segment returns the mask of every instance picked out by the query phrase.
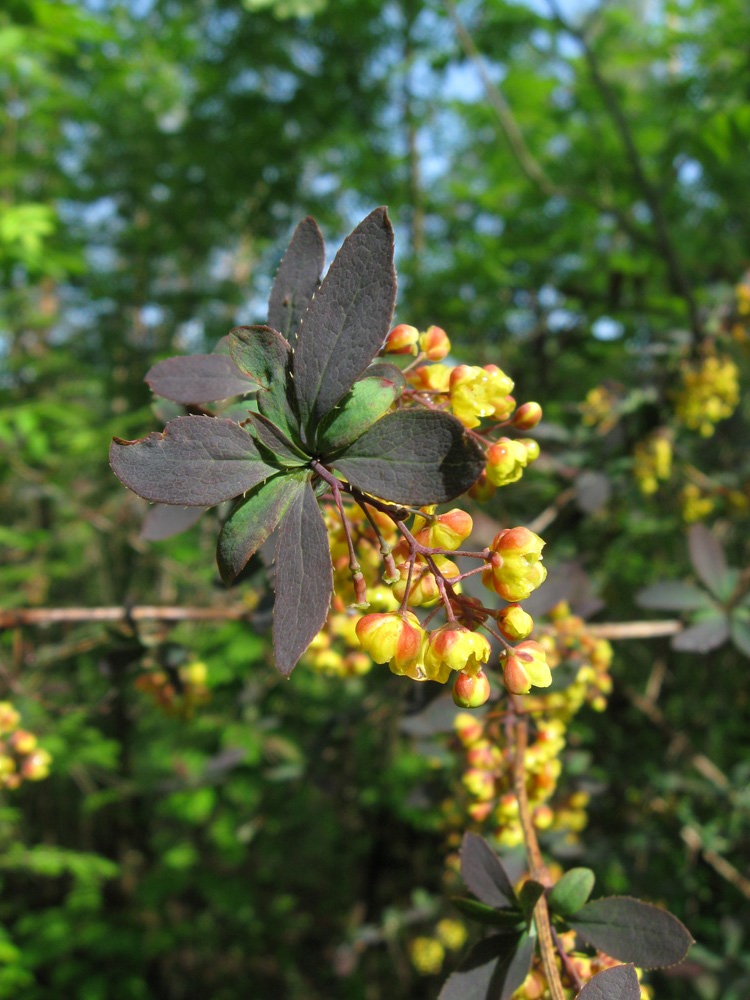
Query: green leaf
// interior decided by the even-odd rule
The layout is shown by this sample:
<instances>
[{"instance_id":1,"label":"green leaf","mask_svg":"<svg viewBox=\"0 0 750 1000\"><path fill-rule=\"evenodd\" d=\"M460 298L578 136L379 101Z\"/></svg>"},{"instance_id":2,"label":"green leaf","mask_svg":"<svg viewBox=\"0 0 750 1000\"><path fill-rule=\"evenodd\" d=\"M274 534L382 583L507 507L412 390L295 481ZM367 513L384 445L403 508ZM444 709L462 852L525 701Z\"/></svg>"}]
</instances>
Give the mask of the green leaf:
<instances>
[{"instance_id":1,"label":"green leaf","mask_svg":"<svg viewBox=\"0 0 750 1000\"><path fill-rule=\"evenodd\" d=\"M658 968L677 964L683 960L693 942L692 936L680 921L665 910L630 897L604 897L586 904L568 923L588 944L623 962L631 962L642 968Z\"/></svg>"},{"instance_id":2,"label":"green leaf","mask_svg":"<svg viewBox=\"0 0 750 1000\"><path fill-rule=\"evenodd\" d=\"M317 449L324 455L329 455L350 445L390 410L400 393L400 388L394 381L377 377L363 379L355 383L352 389L322 422L317 434Z\"/></svg>"},{"instance_id":3,"label":"green leaf","mask_svg":"<svg viewBox=\"0 0 750 1000\"><path fill-rule=\"evenodd\" d=\"M289 401L288 385L290 358L290 346L281 334L267 326L253 326L232 328L228 336L229 351L234 364L257 383L260 389L258 393L258 409L289 437L295 437L298 431L298 421Z\"/></svg>"},{"instance_id":4,"label":"green leaf","mask_svg":"<svg viewBox=\"0 0 750 1000\"><path fill-rule=\"evenodd\" d=\"M632 964L627 964L604 970L589 980L577 996L575 1000L641 1000L641 991L638 977Z\"/></svg>"},{"instance_id":5,"label":"green leaf","mask_svg":"<svg viewBox=\"0 0 750 1000\"><path fill-rule=\"evenodd\" d=\"M253 439L233 421L204 416L182 416L168 423L163 433L152 433L144 438L132 441L115 438L110 449L110 462L113 470L123 483L145 499L161 503L183 506L209 507L242 494L278 471L263 460Z\"/></svg>"},{"instance_id":6,"label":"green leaf","mask_svg":"<svg viewBox=\"0 0 750 1000\"><path fill-rule=\"evenodd\" d=\"M462 897L454 897L451 901L456 908L470 918L484 924L511 930L522 930L525 922L520 912L514 909L497 909L473 899Z\"/></svg>"},{"instance_id":7,"label":"green leaf","mask_svg":"<svg viewBox=\"0 0 750 1000\"><path fill-rule=\"evenodd\" d=\"M309 464L310 458L281 431L275 424L262 414L250 413L244 426L249 429L258 442L271 453L276 461L283 466L296 467Z\"/></svg>"},{"instance_id":8,"label":"green leaf","mask_svg":"<svg viewBox=\"0 0 750 1000\"><path fill-rule=\"evenodd\" d=\"M511 882L498 856L485 839L476 834L465 833L462 840L461 851L461 875L468 889L482 902L496 909L508 908L517 909L517 899Z\"/></svg>"},{"instance_id":9,"label":"green leaf","mask_svg":"<svg viewBox=\"0 0 750 1000\"><path fill-rule=\"evenodd\" d=\"M661 581L640 590L636 595L636 601L641 607L652 610L664 610L687 611L704 609L712 606L713 602L706 592L685 581Z\"/></svg>"},{"instance_id":10,"label":"green leaf","mask_svg":"<svg viewBox=\"0 0 750 1000\"><path fill-rule=\"evenodd\" d=\"M477 943L458 970L451 975L441 990L438 1000L510 1000L514 992L522 985L528 974L534 950L534 942L526 932L519 934L495 935Z\"/></svg>"},{"instance_id":11,"label":"green leaf","mask_svg":"<svg viewBox=\"0 0 750 1000\"><path fill-rule=\"evenodd\" d=\"M268 306L268 325L278 331L292 344L296 339L301 319L318 287L325 262L325 247L323 237L314 219L308 216L297 227L282 260L273 283Z\"/></svg>"},{"instance_id":12,"label":"green leaf","mask_svg":"<svg viewBox=\"0 0 750 1000\"><path fill-rule=\"evenodd\" d=\"M217 561L222 580L228 584L243 570L250 558L265 541L276 527L290 506L303 490L311 473L304 471L296 473L281 473L267 480L249 493L232 512L222 528L217 545Z\"/></svg>"},{"instance_id":13,"label":"green leaf","mask_svg":"<svg viewBox=\"0 0 750 1000\"><path fill-rule=\"evenodd\" d=\"M288 676L326 620L333 588L332 566L326 526L311 485L307 480L301 493L295 496L279 526L275 552L275 600L273 616L273 641L276 665L281 674Z\"/></svg>"},{"instance_id":14,"label":"green leaf","mask_svg":"<svg viewBox=\"0 0 750 1000\"><path fill-rule=\"evenodd\" d=\"M594 887L595 879L594 872L587 868L580 867L571 869L565 873L557 883L553 886L548 895L548 904L554 912L564 917L569 917L576 913L588 900Z\"/></svg>"},{"instance_id":15,"label":"green leaf","mask_svg":"<svg viewBox=\"0 0 750 1000\"><path fill-rule=\"evenodd\" d=\"M721 600L726 599L723 586L728 569L723 549L718 541L705 525L699 523L691 526L688 533L688 542L690 557L697 574L712 593Z\"/></svg>"},{"instance_id":16,"label":"green leaf","mask_svg":"<svg viewBox=\"0 0 750 1000\"><path fill-rule=\"evenodd\" d=\"M327 415L363 372L380 349L388 333L395 301L396 281L393 265L393 231L385 209L380 207L366 217L345 240L302 320L293 357L293 385L301 418L310 437L314 435L314 425Z\"/></svg>"},{"instance_id":17,"label":"green leaf","mask_svg":"<svg viewBox=\"0 0 750 1000\"><path fill-rule=\"evenodd\" d=\"M530 920L537 902L544 893L544 887L541 883L528 879L522 886L518 894L518 898L521 910L526 918Z\"/></svg>"},{"instance_id":18,"label":"green leaf","mask_svg":"<svg viewBox=\"0 0 750 1000\"><path fill-rule=\"evenodd\" d=\"M409 409L387 414L332 462L350 484L363 492L400 504L423 505L448 501L466 491L481 474L485 463L484 454L477 444L465 434L462 425L454 418L446 414L422 409Z\"/></svg>"}]
</instances>

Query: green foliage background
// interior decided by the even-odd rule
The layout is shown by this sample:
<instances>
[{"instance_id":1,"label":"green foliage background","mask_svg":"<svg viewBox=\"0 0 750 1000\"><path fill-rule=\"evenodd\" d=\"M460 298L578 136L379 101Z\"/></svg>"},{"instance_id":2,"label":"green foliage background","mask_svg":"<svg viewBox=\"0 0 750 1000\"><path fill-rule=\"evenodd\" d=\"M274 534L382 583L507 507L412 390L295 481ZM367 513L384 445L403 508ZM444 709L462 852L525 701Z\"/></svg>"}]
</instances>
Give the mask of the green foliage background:
<instances>
[{"instance_id":1,"label":"green foliage background","mask_svg":"<svg viewBox=\"0 0 750 1000\"><path fill-rule=\"evenodd\" d=\"M139 604L224 605L258 597L252 579L225 593L214 570L215 514L170 541L147 544L138 535L147 505L121 488L106 466L110 436L137 437L160 425L142 375L161 356L207 349L234 324L262 321L271 276L296 220L313 213L334 246L367 210L387 203L397 231L400 285L396 320L446 328L462 361L499 364L514 376L522 399L539 399L549 420L546 463L497 499L490 513L505 525L531 520L586 470L608 473L611 493L605 505L568 504L545 533L549 565L577 558L606 604L599 621L641 618L634 594L647 583L692 575L675 491L643 499L632 483L632 446L669 417L668 387L749 264L746 151L750 137L750 76L744 47L750 16L741 0L561 5L531 3L345 0L126 0L8 0L0 14L0 503L0 599L5 609ZM231 623L130 627L93 624L7 630L0 641L3 691L54 758L52 776L0 799L0 998L101 1000L261 997L435 997L439 979L414 975L404 939L444 911L439 807L453 778L401 732L398 720L433 696L376 671L344 684L300 668L288 684L272 671L264 629ZM654 979L658 997L742 1000L750 991L747 888L705 861L707 850L746 872L750 848L746 659L727 646L706 656L675 652L661 639L618 645L615 695L604 717L583 716L569 760L597 786L583 848L604 892L626 892L667 904L699 941L684 969ZM133 683L145 658L169 641L207 664L212 700L188 720L166 717ZM709 440L682 444L683 458L714 474L724 490L747 490L747 405ZM590 388L616 381L628 403L616 435L603 437L582 426L577 406ZM721 506L710 520L738 569L748 561L746 511ZM658 663L665 728L650 723L625 693L645 691ZM729 779L724 786L693 766L696 754L707 756ZM704 853L685 844L685 829L699 831Z\"/></svg>"}]
</instances>

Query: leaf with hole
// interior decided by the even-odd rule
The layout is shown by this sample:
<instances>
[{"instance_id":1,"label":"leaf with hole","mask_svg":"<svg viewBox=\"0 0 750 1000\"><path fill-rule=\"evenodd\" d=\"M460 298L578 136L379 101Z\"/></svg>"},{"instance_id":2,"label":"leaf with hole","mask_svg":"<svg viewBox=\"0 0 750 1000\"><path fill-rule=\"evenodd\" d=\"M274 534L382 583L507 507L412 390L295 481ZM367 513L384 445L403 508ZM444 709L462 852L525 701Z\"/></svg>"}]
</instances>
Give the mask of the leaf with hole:
<instances>
[{"instance_id":1,"label":"leaf with hole","mask_svg":"<svg viewBox=\"0 0 750 1000\"><path fill-rule=\"evenodd\" d=\"M318 287L325 262L325 247L323 237L315 220L308 216L298 225L286 250L274 280L268 304L268 325L279 332L292 344L296 338L301 319Z\"/></svg>"},{"instance_id":2,"label":"leaf with hole","mask_svg":"<svg viewBox=\"0 0 750 1000\"><path fill-rule=\"evenodd\" d=\"M396 279L393 264L393 231L385 209L381 207L367 216L345 240L302 320L292 361L293 385L300 416L308 434L312 436L316 423L327 415L363 372L381 348L389 329L395 301Z\"/></svg>"},{"instance_id":3,"label":"leaf with hole","mask_svg":"<svg viewBox=\"0 0 750 1000\"><path fill-rule=\"evenodd\" d=\"M172 505L154 504L148 510L141 527L139 537L146 541L161 541L175 536L187 530L195 524L204 513L205 508L197 507L180 507Z\"/></svg>"},{"instance_id":4,"label":"leaf with hole","mask_svg":"<svg viewBox=\"0 0 750 1000\"><path fill-rule=\"evenodd\" d=\"M217 546L217 561L222 580L229 585L244 568L251 557L273 532L290 506L301 494L312 475L306 470L295 473L280 473L256 487L237 505L225 522L220 533Z\"/></svg>"},{"instance_id":5,"label":"leaf with hole","mask_svg":"<svg viewBox=\"0 0 750 1000\"><path fill-rule=\"evenodd\" d=\"M273 643L276 666L287 677L325 622L329 610L333 587L332 567L326 526L311 484L306 481L303 491L294 498L278 528L275 552L275 601L273 619Z\"/></svg>"},{"instance_id":6,"label":"leaf with hole","mask_svg":"<svg viewBox=\"0 0 750 1000\"><path fill-rule=\"evenodd\" d=\"M677 964L683 960L693 942L692 936L678 919L663 909L630 897L613 896L601 898L586 904L567 923L588 944L623 962L631 962L642 968L659 968Z\"/></svg>"},{"instance_id":7,"label":"leaf with hole","mask_svg":"<svg viewBox=\"0 0 750 1000\"><path fill-rule=\"evenodd\" d=\"M446 414L422 409L402 409L384 416L349 447L332 461L333 466L358 490L399 504L423 505L448 501L465 492L477 479L484 468L485 458L481 448L465 434L463 426L454 418Z\"/></svg>"},{"instance_id":8,"label":"leaf with hole","mask_svg":"<svg viewBox=\"0 0 750 1000\"><path fill-rule=\"evenodd\" d=\"M638 977L632 964L627 964L604 970L588 981L578 995L575 1000L641 1000L641 991Z\"/></svg>"},{"instance_id":9,"label":"leaf with hole","mask_svg":"<svg viewBox=\"0 0 750 1000\"><path fill-rule=\"evenodd\" d=\"M263 460L256 444L247 432L232 421L204 416L183 416L169 422L163 433L153 433L142 439L127 441L116 438L110 447L110 460L113 471L123 483L136 493L148 500L174 505L209 507L242 494L279 470Z\"/></svg>"}]
</instances>

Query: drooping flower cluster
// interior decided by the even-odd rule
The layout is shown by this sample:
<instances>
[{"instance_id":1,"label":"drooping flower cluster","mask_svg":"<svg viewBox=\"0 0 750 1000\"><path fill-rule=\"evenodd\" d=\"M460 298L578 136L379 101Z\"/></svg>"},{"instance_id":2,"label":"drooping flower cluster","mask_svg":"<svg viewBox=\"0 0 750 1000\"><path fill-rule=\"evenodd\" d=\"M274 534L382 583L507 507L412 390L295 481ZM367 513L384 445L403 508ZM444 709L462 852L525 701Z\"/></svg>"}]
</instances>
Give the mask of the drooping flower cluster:
<instances>
[{"instance_id":1,"label":"drooping flower cluster","mask_svg":"<svg viewBox=\"0 0 750 1000\"><path fill-rule=\"evenodd\" d=\"M530 693L523 703L535 722L535 729L525 757L526 786L533 822L537 829L561 831L572 839L586 824L587 792L575 789L563 797L555 795L561 771L560 755L566 745L566 730L571 719L586 703L596 710L604 710L611 687L609 671L612 655L611 644L590 634L581 618L571 614L566 604L561 604L551 613L551 621L537 630L538 641L531 644L545 655L544 669L561 672L571 680L558 691ZM494 718L482 720L462 712L455 719L455 732L464 751L466 767L462 780L465 796L464 808L469 817L479 828L488 829L499 844L509 847L522 843L523 836L513 784L514 749L505 740L502 722ZM518 651L528 643L522 641L508 657L504 666L506 686L510 686L507 661L520 657ZM463 819L460 814L454 818L460 828Z\"/></svg>"},{"instance_id":2,"label":"drooping flower cluster","mask_svg":"<svg viewBox=\"0 0 750 1000\"><path fill-rule=\"evenodd\" d=\"M636 445L634 452L634 463L633 470L641 492L646 495L651 495L658 490L660 482L668 481L672 472L672 462L673 454L672 443L669 433L662 430L654 433Z\"/></svg>"},{"instance_id":3,"label":"drooping flower cluster","mask_svg":"<svg viewBox=\"0 0 750 1000\"><path fill-rule=\"evenodd\" d=\"M40 781L48 776L52 758L48 751L38 746L37 736L26 729L20 728L21 715L10 702L4 701L0 703L0 788L16 789L25 781Z\"/></svg>"},{"instance_id":4,"label":"drooping flower cluster","mask_svg":"<svg viewBox=\"0 0 750 1000\"><path fill-rule=\"evenodd\" d=\"M704 438L713 435L717 423L732 416L739 402L739 371L735 362L726 355L710 353L698 363L685 367L682 373L682 385L675 398L675 410L677 418L689 429L699 431Z\"/></svg>"}]
</instances>

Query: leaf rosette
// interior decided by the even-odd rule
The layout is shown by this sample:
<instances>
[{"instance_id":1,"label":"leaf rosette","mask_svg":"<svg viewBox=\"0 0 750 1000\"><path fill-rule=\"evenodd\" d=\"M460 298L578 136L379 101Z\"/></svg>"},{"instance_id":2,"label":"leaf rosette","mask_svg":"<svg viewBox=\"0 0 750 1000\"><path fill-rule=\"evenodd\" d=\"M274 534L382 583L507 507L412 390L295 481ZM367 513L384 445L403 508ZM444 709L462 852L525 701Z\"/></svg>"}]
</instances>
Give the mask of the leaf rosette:
<instances>
[{"instance_id":1,"label":"leaf rosette","mask_svg":"<svg viewBox=\"0 0 750 1000\"><path fill-rule=\"evenodd\" d=\"M178 403L198 406L238 398L243 402L218 415L185 415L171 420L163 431L132 441L114 439L110 453L111 468L124 484L143 498L160 504L205 508L230 500L235 504L219 535L217 559L222 578L229 584L263 543L275 533L274 653L278 669L288 676L328 616L333 584L328 538L318 499L327 482L361 500L368 497L399 507L442 503L461 495L477 480L484 466L484 453L453 416L418 405L403 396L404 379L397 367L372 363L381 350L391 325L396 295L392 228L384 207L371 212L345 240L323 280L324 241L316 222L309 217L299 224L281 263L270 294L268 325L234 328L216 353L162 360L148 372L147 381L156 394Z\"/></svg>"}]
</instances>

